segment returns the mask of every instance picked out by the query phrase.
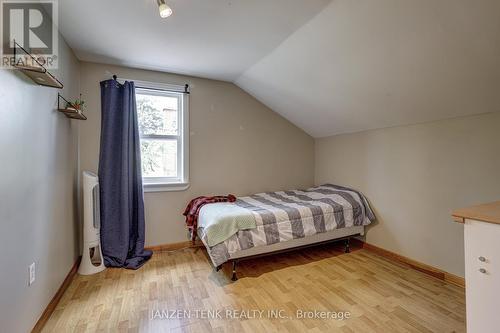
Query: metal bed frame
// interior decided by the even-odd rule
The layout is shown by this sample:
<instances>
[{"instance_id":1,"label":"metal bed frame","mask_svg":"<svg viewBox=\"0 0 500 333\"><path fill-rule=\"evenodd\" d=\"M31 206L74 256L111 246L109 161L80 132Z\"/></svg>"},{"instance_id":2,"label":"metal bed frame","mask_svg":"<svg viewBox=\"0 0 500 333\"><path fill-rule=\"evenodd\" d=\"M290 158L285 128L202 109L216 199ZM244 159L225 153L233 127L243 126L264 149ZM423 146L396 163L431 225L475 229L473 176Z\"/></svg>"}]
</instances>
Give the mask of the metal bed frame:
<instances>
[{"instance_id":1,"label":"metal bed frame","mask_svg":"<svg viewBox=\"0 0 500 333\"><path fill-rule=\"evenodd\" d=\"M350 238L354 236L359 236L362 234L358 233L344 237L341 237L324 241L284 249L269 252L260 254L247 256L241 258L231 259L227 262L232 262L232 274L231 281L237 281L236 268L238 262L253 259L264 257L277 254L290 252L303 249L317 246L335 242L342 240L344 240L344 253L350 253ZM216 272L221 270L223 264L220 265L214 268Z\"/></svg>"}]
</instances>

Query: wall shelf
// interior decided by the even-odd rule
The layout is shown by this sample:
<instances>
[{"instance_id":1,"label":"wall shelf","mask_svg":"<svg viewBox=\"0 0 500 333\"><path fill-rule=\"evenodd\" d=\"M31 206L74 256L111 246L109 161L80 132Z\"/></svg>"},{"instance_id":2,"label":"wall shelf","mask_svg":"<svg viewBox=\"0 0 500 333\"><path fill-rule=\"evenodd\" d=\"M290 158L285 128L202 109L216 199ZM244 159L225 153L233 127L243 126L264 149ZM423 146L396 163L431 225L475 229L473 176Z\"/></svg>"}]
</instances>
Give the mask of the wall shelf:
<instances>
[{"instance_id":1,"label":"wall shelf","mask_svg":"<svg viewBox=\"0 0 500 333\"><path fill-rule=\"evenodd\" d=\"M22 72L31 79L38 85L61 89L63 88L63 84L55 77L32 55L16 42L14 40L14 67ZM17 61L18 51L24 54L24 61Z\"/></svg>"},{"instance_id":2,"label":"wall shelf","mask_svg":"<svg viewBox=\"0 0 500 333\"><path fill-rule=\"evenodd\" d=\"M83 111L75 107L72 103L65 99L62 95L58 94L58 111L65 114L68 118L80 120L87 120L87 118L83 113ZM62 106L61 104L61 100L62 100L64 104Z\"/></svg>"}]
</instances>

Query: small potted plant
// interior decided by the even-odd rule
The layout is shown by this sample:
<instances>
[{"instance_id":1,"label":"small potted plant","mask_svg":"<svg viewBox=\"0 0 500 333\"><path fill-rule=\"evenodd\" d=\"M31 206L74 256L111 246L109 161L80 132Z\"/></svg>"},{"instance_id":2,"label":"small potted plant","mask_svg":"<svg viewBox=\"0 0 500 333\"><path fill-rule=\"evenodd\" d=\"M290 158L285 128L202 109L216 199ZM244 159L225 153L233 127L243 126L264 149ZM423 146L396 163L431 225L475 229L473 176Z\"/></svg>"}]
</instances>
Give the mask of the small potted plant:
<instances>
[{"instance_id":1,"label":"small potted plant","mask_svg":"<svg viewBox=\"0 0 500 333\"><path fill-rule=\"evenodd\" d=\"M83 100L82 99L80 94L80 98L77 99L73 102L72 103L68 102L66 108L69 109L74 109L79 113L81 114L83 112L85 101Z\"/></svg>"}]
</instances>

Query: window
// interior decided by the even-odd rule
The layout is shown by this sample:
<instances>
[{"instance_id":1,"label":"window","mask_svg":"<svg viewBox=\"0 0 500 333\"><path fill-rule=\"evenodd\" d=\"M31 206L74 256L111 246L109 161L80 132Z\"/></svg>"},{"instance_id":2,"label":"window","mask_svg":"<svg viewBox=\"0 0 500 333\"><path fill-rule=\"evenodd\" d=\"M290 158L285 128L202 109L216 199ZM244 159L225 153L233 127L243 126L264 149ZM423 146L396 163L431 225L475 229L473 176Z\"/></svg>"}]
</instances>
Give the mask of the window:
<instances>
[{"instance_id":1,"label":"window","mask_svg":"<svg viewBox=\"0 0 500 333\"><path fill-rule=\"evenodd\" d=\"M183 93L185 87L171 86L135 81L136 89L136 99L140 138L143 184L146 191L161 191L184 190L189 186L188 181L188 103L187 94Z\"/></svg>"}]
</instances>

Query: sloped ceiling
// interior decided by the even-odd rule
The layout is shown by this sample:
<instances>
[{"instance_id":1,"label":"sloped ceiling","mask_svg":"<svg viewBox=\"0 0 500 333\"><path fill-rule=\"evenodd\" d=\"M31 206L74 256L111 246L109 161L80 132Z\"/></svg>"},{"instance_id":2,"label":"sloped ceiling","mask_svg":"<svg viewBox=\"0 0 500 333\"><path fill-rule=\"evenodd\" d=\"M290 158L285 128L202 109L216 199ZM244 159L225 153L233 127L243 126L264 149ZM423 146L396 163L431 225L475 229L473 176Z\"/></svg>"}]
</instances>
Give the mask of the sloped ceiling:
<instances>
[{"instance_id":1,"label":"sloped ceiling","mask_svg":"<svg viewBox=\"0 0 500 333\"><path fill-rule=\"evenodd\" d=\"M500 110L500 0L221 0L167 0L175 13L168 19L159 18L156 0L65 0L59 2L59 23L61 32L80 60L128 66L224 80L233 82L314 137L422 122Z\"/></svg>"},{"instance_id":2,"label":"sloped ceiling","mask_svg":"<svg viewBox=\"0 0 500 333\"><path fill-rule=\"evenodd\" d=\"M236 84L314 137L415 123L486 112L500 111L500 0L437 0L334 0L331 4L260 61L245 72L236 80Z\"/></svg>"},{"instance_id":3,"label":"sloped ceiling","mask_svg":"<svg viewBox=\"0 0 500 333\"><path fill-rule=\"evenodd\" d=\"M59 30L80 60L156 70L229 81L234 81L241 73L270 52L285 39L324 8L331 0L166 0L173 10L173 15L165 20L159 17L157 0L60 0L59 5Z\"/></svg>"}]
</instances>

